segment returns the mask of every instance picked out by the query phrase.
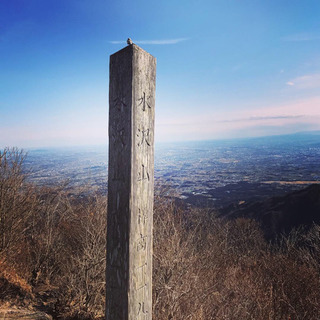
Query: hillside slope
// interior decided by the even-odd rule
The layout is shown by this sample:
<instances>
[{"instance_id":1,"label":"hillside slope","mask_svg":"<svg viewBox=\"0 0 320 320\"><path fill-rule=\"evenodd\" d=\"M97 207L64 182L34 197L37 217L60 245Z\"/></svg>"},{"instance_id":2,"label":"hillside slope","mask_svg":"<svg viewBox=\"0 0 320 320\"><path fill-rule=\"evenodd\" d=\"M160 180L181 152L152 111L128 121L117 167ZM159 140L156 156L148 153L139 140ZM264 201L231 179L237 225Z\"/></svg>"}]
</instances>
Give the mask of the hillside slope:
<instances>
[{"instance_id":1,"label":"hillside slope","mask_svg":"<svg viewBox=\"0 0 320 320\"><path fill-rule=\"evenodd\" d=\"M320 185L313 184L302 190L296 191L280 197L274 197L264 201L249 203L245 203L241 205L233 205L221 210L221 214L229 219L240 217L243 217L253 219L259 222L267 238L273 238L282 233L288 234L292 229L303 226L307 228L311 226L314 223L320 224Z\"/></svg>"}]
</instances>

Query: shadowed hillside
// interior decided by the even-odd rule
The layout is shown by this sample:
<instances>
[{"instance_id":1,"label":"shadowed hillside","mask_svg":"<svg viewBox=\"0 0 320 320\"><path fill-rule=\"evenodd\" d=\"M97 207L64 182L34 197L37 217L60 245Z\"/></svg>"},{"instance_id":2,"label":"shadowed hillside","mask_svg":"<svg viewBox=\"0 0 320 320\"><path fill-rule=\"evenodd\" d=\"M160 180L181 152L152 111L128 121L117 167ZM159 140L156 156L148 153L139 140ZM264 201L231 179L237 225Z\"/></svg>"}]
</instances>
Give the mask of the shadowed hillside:
<instances>
[{"instance_id":1,"label":"shadowed hillside","mask_svg":"<svg viewBox=\"0 0 320 320\"><path fill-rule=\"evenodd\" d=\"M242 217L256 220L261 226L267 238L274 238L282 233L289 234L293 228L304 227L308 229L315 223L320 224L320 185L313 184L302 190L290 193L281 197L274 197L264 201L238 205L230 206L222 211L222 214L229 218L235 218Z\"/></svg>"}]
</instances>

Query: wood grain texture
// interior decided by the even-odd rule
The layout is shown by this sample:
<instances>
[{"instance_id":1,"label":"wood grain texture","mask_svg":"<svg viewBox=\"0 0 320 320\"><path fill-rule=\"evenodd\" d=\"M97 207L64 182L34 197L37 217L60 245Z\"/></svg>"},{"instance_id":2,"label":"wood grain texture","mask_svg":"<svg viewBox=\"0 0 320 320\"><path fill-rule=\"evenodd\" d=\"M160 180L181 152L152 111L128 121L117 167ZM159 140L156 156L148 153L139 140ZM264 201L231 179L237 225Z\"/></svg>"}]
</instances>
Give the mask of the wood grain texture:
<instances>
[{"instance_id":1,"label":"wood grain texture","mask_svg":"<svg viewBox=\"0 0 320 320\"><path fill-rule=\"evenodd\" d=\"M108 215L107 238L107 274L106 319L111 320L150 320L152 316L152 238L153 216L154 180L154 121L156 66L156 59L133 43L110 57L109 110L109 162L108 185Z\"/></svg>"}]
</instances>

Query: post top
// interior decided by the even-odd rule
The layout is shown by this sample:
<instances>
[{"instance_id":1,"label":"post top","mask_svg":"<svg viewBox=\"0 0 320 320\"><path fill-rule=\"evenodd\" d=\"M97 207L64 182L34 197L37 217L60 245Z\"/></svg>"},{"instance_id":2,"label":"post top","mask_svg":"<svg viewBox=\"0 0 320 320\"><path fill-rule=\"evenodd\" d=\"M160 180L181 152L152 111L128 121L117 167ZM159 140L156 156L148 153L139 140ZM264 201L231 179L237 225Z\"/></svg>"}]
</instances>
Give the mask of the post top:
<instances>
[{"instance_id":1,"label":"post top","mask_svg":"<svg viewBox=\"0 0 320 320\"><path fill-rule=\"evenodd\" d=\"M134 52L135 51L139 51L149 55L153 57L154 58L151 54L146 51L134 43L132 41L130 38L128 38L127 43L128 44L127 46L112 54L111 56L113 56L120 53L125 51L129 51L129 50Z\"/></svg>"}]
</instances>

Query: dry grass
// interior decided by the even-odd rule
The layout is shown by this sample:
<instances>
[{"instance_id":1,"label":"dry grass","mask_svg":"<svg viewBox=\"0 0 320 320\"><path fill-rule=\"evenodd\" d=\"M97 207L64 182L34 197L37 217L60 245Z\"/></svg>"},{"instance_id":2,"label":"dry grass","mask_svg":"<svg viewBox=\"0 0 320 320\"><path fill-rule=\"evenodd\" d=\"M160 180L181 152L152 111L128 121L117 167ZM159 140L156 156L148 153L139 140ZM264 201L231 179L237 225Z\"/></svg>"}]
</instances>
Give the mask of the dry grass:
<instances>
[{"instance_id":1,"label":"dry grass","mask_svg":"<svg viewBox=\"0 0 320 320\"><path fill-rule=\"evenodd\" d=\"M155 201L154 224L153 312L153 318L157 320L211 320L235 319L274 320L320 319L320 227L316 225L307 233L302 230L296 230L277 244L266 244L259 226L253 221L242 219L223 221L205 210L183 209L166 197L157 196ZM47 308L48 312L61 319L103 319L104 310L105 282L106 197L90 194L85 198L69 194L63 186L51 188L38 188L26 184L21 169L24 155L16 150L7 150L0 155L0 257L0 298L15 301L15 295L29 296L29 301L21 301L27 305L33 297L33 302Z\"/></svg>"},{"instance_id":2,"label":"dry grass","mask_svg":"<svg viewBox=\"0 0 320 320\"><path fill-rule=\"evenodd\" d=\"M166 206L156 210L155 222L154 297L154 316L156 320L173 319L253 319L258 320L273 319L320 319L320 294L318 289L320 284L319 270L320 238L319 227L315 226L307 235L295 231L287 238L282 239L279 245L266 243L258 225L251 220L241 219L226 222L204 212L192 212L185 214L168 202Z\"/></svg>"}]
</instances>

